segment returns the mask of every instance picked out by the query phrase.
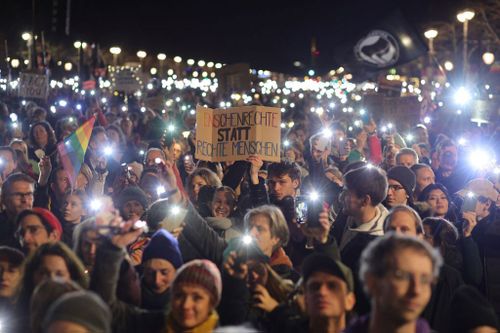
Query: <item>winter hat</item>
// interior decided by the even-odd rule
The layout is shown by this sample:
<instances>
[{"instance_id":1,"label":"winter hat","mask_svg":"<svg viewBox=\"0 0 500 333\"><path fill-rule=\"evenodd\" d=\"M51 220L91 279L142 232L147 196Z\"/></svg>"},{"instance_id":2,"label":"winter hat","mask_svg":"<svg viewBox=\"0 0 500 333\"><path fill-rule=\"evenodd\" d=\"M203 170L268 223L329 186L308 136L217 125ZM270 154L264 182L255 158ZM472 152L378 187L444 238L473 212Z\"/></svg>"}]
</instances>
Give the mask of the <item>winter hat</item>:
<instances>
[{"instance_id":1,"label":"winter hat","mask_svg":"<svg viewBox=\"0 0 500 333\"><path fill-rule=\"evenodd\" d=\"M399 182L404 188L408 196L411 197L413 196L413 192L415 188L416 184L416 177L414 173L408 168L404 166L395 166L388 170L387 175L387 179L392 179Z\"/></svg>"},{"instance_id":2,"label":"winter hat","mask_svg":"<svg viewBox=\"0 0 500 333\"><path fill-rule=\"evenodd\" d=\"M197 259L184 264L177 272L176 276L172 284L172 293L180 284L194 284L204 288L209 292L212 297L214 307L216 307L220 301L222 290L222 283L220 271L215 264L208 260L202 259Z\"/></svg>"},{"instance_id":3,"label":"winter hat","mask_svg":"<svg viewBox=\"0 0 500 333\"><path fill-rule=\"evenodd\" d=\"M177 269L182 266L183 262L178 243L177 239L170 233L164 229L160 229L154 233L151 239L145 248L143 253L142 262L144 263L151 259L163 259L168 261Z\"/></svg>"},{"instance_id":4,"label":"winter hat","mask_svg":"<svg viewBox=\"0 0 500 333\"><path fill-rule=\"evenodd\" d=\"M42 325L45 333L52 322L59 321L67 321L81 325L91 332L96 333L111 333L111 313L107 305L103 302L99 296L92 292L88 291L74 291L63 295L50 306L45 317Z\"/></svg>"},{"instance_id":5,"label":"winter hat","mask_svg":"<svg viewBox=\"0 0 500 333\"><path fill-rule=\"evenodd\" d=\"M61 224L57 217L50 211L46 209L37 207L35 207L31 210L42 219L42 224L48 224L52 229L57 231L58 235L58 239L59 241L63 232Z\"/></svg>"},{"instance_id":6,"label":"winter hat","mask_svg":"<svg viewBox=\"0 0 500 333\"><path fill-rule=\"evenodd\" d=\"M121 210L127 202L134 200L138 201L142 205L145 210L148 206L148 200L147 196L143 190L136 186L127 187L119 193L116 199L116 206Z\"/></svg>"},{"instance_id":7,"label":"winter hat","mask_svg":"<svg viewBox=\"0 0 500 333\"><path fill-rule=\"evenodd\" d=\"M478 196L481 196L491 200L491 201L496 202L497 198L499 194L495 188L493 183L486 179L477 178L472 180L468 182L464 189L463 189L456 193L462 197L465 197L468 192L471 192Z\"/></svg>"},{"instance_id":8,"label":"winter hat","mask_svg":"<svg viewBox=\"0 0 500 333\"><path fill-rule=\"evenodd\" d=\"M302 267L302 271L304 283L308 280L313 273L318 272L322 272L330 274L335 276L343 280L347 285L349 291L354 291L354 281L352 272L349 268L339 261L334 259L326 254L315 253L307 256L303 262Z\"/></svg>"},{"instance_id":9,"label":"winter hat","mask_svg":"<svg viewBox=\"0 0 500 333\"><path fill-rule=\"evenodd\" d=\"M473 287L464 285L458 288L455 292L451 302L451 313L453 313L456 320L452 321L452 331L458 333L465 332L469 332L474 329L481 326L489 326L494 328L498 328L499 323L494 310L490 303L487 300L478 290Z\"/></svg>"},{"instance_id":10,"label":"winter hat","mask_svg":"<svg viewBox=\"0 0 500 333\"><path fill-rule=\"evenodd\" d=\"M25 257L23 253L20 251L14 248L6 246L0 246L0 261L6 261L16 267L20 266L23 262Z\"/></svg>"}]
</instances>

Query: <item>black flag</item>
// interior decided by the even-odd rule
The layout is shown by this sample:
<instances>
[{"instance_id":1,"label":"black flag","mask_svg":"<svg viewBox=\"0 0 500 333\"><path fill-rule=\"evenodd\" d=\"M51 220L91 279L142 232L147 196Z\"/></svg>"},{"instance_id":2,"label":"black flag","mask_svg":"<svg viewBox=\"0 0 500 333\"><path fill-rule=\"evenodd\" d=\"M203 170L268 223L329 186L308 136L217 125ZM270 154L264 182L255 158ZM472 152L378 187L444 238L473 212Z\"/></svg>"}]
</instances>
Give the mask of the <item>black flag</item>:
<instances>
[{"instance_id":1,"label":"black flag","mask_svg":"<svg viewBox=\"0 0 500 333\"><path fill-rule=\"evenodd\" d=\"M395 11L366 30L355 39L347 42L335 49L334 54L334 58L337 63L346 67L350 71L354 73L374 73L380 70L396 67L411 61L427 53L427 46L411 24L406 20L400 11Z\"/></svg>"}]
</instances>

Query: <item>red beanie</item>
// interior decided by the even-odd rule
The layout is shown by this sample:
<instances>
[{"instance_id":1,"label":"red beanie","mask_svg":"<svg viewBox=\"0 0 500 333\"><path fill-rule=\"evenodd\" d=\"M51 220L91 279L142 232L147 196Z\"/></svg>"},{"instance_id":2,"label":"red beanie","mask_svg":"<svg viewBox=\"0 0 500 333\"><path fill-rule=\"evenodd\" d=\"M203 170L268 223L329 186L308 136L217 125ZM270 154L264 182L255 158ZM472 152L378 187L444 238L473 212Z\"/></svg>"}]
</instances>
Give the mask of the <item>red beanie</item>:
<instances>
[{"instance_id":1,"label":"red beanie","mask_svg":"<svg viewBox=\"0 0 500 333\"><path fill-rule=\"evenodd\" d=\"M53 213L46 209L37 207L33 207L32 211L41 217L43 225L44 224L49 224L52 229L57 231L58 235L58 240L60 240L63 232L61 224L58 219Z\"/></svg>"}]
</instances>

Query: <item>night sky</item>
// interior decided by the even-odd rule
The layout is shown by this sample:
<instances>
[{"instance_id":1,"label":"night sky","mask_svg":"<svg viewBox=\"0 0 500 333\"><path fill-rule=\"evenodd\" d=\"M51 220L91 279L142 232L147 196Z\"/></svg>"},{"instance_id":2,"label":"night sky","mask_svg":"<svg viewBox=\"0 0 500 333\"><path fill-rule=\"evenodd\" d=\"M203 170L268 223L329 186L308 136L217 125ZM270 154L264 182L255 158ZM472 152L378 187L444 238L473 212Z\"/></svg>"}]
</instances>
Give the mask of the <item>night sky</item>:
<instances>
[{"instance_id":1,"label":"night sky","mask_svg":"<svg viewBox=\"0 0 500 333\"><path fill-rule=\"evenodd\" d=\"M331 54L335 46L352 38L393 10L399 9L417 29L422 30L426 23L438 20L453 22L456 11L461 4L452 0L427 0L413 1L391 0L369 1L328 1L310 0L306 2L276 1L177 1L143 0L138 1L72 0L71 36L66 39L66 43L79 39L99 42L104 48L115 44L135 54L138 49L144 49L150 53L164 52L169 56L181 55L184 59L191 58L226 63L249 62L252 67L286 71L294 61L309 63L311 37L316 36L322 64L328 67L336 64L325 55ZM20 42L20 33L31 26L31 0L2 0L0 19L0 32L13 46ZM37 0L37 26L50 30L50 16L53 0ZM60 4L59 33L47 38L61 38L66 0L58 0Z\"/></svg>"}]
</instances>

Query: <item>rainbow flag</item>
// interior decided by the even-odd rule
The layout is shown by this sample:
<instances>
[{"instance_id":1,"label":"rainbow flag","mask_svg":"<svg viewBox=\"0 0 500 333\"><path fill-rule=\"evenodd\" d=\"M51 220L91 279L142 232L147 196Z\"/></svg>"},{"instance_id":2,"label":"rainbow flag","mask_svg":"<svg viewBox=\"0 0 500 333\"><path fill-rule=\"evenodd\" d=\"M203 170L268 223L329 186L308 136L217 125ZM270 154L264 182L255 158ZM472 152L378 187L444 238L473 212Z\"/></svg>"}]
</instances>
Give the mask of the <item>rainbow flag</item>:
<instances>
[{"instance_id":1,"label":"rainbow flag","mask_svg":"<svg viewBox=\"0 0 500 333\"><path fill-rule=\"evenodd\" d=\"M77 176L80 171L92 132L96 118L94 116L87 121L74 132L57 145L59 155L63 168L66 172L72 186L72 188L75 184Z\"/></svg>"}]
</instances>

